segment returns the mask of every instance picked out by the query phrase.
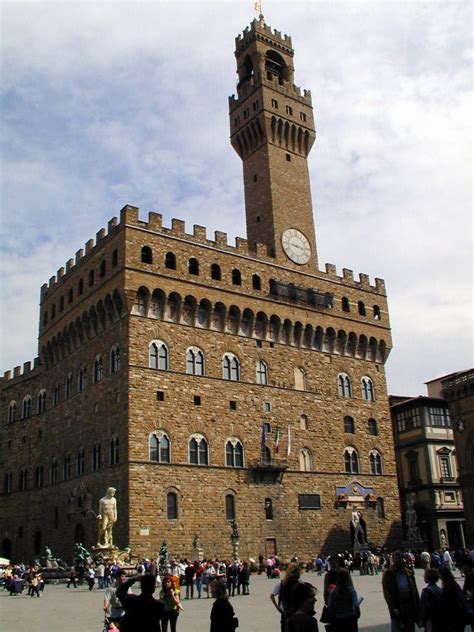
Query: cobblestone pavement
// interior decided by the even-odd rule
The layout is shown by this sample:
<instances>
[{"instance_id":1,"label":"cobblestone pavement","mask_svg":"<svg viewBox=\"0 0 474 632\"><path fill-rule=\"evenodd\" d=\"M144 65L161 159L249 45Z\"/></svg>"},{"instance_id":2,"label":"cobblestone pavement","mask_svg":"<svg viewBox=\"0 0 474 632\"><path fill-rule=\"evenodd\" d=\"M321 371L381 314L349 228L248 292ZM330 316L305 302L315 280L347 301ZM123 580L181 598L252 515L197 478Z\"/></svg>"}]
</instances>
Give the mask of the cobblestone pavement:
<instances>
[{"instance_id":1,"label":"cobblestone pavement","mask_svg":"<svg viewBox=\"0 0 474 632\"><path fill-rule=\"evenodd\" d=\"M90 594L86 586L68 589L63 585L47 585L41 599L25 596L10 597L5 591L0 590L0 619L2 629L11 632L22 632L33 629L38 632L102 632L102 612L103 592L96 589ZM236 596L230 599L240 623L239 632L279 632L279 615L270 601L269 594L275 581L259 575L251 577L250 596ZM388 613L381 589L381 576L361 576L356 572L353 576L354 585L360 596L365 597L361 607L361 617L359 621L359 632L390 632ZM213 599L204 598L186 601L182 590L184 611L180 615L178 622L178 632L207 632L209 628L209 616ZM318 577L316 573L308 573L303 576L304 581L310 581L318 588L317 615L319 619L322 606L323 577ZM423 587L423 571L417 569L416 574L419 589ZM320 632L324 632L324 626L319 624ZM461 578L456 574L459 583Z\"/></svg>"}]
</instances>

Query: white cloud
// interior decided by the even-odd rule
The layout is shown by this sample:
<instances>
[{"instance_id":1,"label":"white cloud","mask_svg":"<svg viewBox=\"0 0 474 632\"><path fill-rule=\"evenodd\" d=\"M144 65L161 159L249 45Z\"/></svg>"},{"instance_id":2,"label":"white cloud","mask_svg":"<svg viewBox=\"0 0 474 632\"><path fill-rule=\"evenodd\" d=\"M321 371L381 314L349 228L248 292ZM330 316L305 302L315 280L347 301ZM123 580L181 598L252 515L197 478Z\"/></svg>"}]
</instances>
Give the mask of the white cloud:
<instances>
[{"instance_id":1,"label":"white cloud","mask_svg":"<svg viewBox=\"0 0 474 632\"><path fill-rule=\"evenodd\" d=\"M217 229L244 236L242 166L229 144L227 96L235 91L234 39L253 17L250 2L38 3L3 3L2 84L3 107L1 216L2 258L2 368L6 370L33 357L36 347L39 287L126 203L163 213L166 226L176 217L207 226L209 236ZM326 261L386 279L395 346L388 363L389 391L418 394L426 378L472 365L471 192L472 154L471 5L463 2L265 2L264 9L268 23L293 37L296 84L312 91L318 137L309 161L321 266Z\"/></svg>"}]
</instances>

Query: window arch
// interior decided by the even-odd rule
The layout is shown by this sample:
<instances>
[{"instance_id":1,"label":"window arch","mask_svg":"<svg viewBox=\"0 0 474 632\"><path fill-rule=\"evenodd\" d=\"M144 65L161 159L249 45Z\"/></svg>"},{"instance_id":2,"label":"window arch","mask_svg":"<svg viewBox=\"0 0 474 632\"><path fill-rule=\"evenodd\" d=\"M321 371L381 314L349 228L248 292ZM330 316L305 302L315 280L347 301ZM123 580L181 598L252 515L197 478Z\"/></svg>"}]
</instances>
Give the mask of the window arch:
<instances>
[{"instance_id":1,"label":"window arch","mask_svg":"<svg viewBox=\"0 0 474 632\"><path fill-rule=\"evenodd\" d=\"M376 320L381 320L381 311L379 306L378 305L374 305L373 308L373 318Z\"/></svg>"},{"instance_id":2,"label":"window arch","mask_svg":"<svg viewBox=\"0 0 474 632\"><path fill-rule=\"evenodd\" d=\"M28 486L28 472L26 468L22 469L21 468L19 475L20 483L19 485L20 491L26 491Z\"/></svg>"},{"instance_id":3,"label":"window arch","mask_svg":"<svg viewBox=\"0 0 474 632\"><path fill-rule=\"evenodd\" d=\"M71 398L72 394L73 384L73 376L71 372L66 376L65 389L65 399L67 399Z\"/></svg>"},{"instance_id":4,"label":"window arch","mask_svg":"<svg viewBox=\"0 0 474 632\"><path fill-rule=\"evenodd\" d=\"M71 474L71 459L70 455L65 455L63 461L63 478L64 480L68 480L70 478Z\"/></svg>"},{"instance_id":5,"label":"window arch","mask_svg":"<svg viewBox=\"0 0 474 632\"><path fill-rule=\"evenodd\" d=\"M300 417L300 429L303 430L307 430L308 428L308 419L307 415L303 414Z\"/></svg>"},{"instance_id":6,"label":"window arch","mask_svg":"<svg viewBox=\"0 0 474 632\"><path fill-rule=\"evenodd\" d=\"M194 375L203 376L205 373L204 358L204 354L202 350L196 347L190 347L186 353L186 373Z\"/></svg>"},{"instance_id":7,"label":"window arch","mask_svg":"<svg viewBox=\"0 0 474 632\"><path fill-rule=\"evenodd\" d=\"M153 262L153 256L151 247L147 246L143 246L141 249L141 262L143 263L152 264Z\"/></svg>"},{"instance_id":8,"label":"window arch","mask_svg":"<svg viewBox=\"0 0 474 632\"><path fill-rule=\"evenodd\" d=\"M8 472L5 474L4 481L4 492L7 494L11 493L13 489L13 476L12 472Z\"/></svg>"},{"instance_id":9,"label":"window arch","mask_svg":"<svg viewBox=\"0 0 474 632\"><path fill-rule=\"evenodd\" d=\"M299 458L300 466L300 471L307 472L312 471L313 467L312 466L312 456L311 451L307 448L303 448L300 452Z\"/></svg>"},{"instance_id":10,"label":"window arch","mask_svg":"<svg viewBox=\"0 0 474 632\"><path fill-rule=\"evenodd\" d=\"M188 270L189 274L198 276L199 274L199 263L197 259L195 258L190 258L188 262Z\"/></svg>"},{"instance_id":11,"label":"window arch","mask_svg":"<svg viewBox=\"0 0 474 632\"><path fill-rule=\"evenodd\" d=\"M80 449L77 453L76 462L76 471L78 476L80 476L84 474L85 470L85 454L84 449Z\"/></svg>"},{"instance_id":12,"label":"window arch","mask_svg":"<svg viewBox=\"0 0 474 632\"><path fill-rule=\"evenodd\" d=\"M112 253L111 262L111 267L116 267L118 263L118 253L117 249L114 249Z\"/></svg>"},{"instance_id":13,"label":"window arch","mask_svg":"<svg viewBox=\"0 0 474 632\"><path fill-rule=\"evenodd\" d=\"M189 463L195 465L209 465L208 444L205 438L201 435L194 435L190 438L189 445Z\"/></svg>"},{"instance_id":14,"label":"window arch","mask_svg":"<svg viewBox=\"0 0 474 632\"><path fill-rule=\"evenodd\" d=\"M44 481L44 469L42 465L38 465L35 469L34 478L34 484L35 488L39 488L43 487Z\"/></svg>"},{"instance_id":15,"label":"window arch","mask_svg":"<svg viewBox=\"0 0 474 632\"><path fill-rule=\"evenodd\" d=\"M362 392L362 396L364 400L371 401L375 401L375 391L373 381L368 377L364 376L361 381Z\"/></svg>"},{"instance_id":16,"label":"window arch","mask_svg":"<svg viewBox=\"0 0 474 632\"><path fill-rule=\"evenodd\" d=\"M47 399L47 394L45 389L41 389L39 393L38 392L37 403L37 413L40 414L44 413L46 411Z\"/></svg>"},{"instance_id":17,"label":"window arch","mask_svg":"<svg viewBox=\"0 0 474 632\"><path fill-rule=\"evenodd\" d=\"M99 274L102 279L105 276L106 272L106 263L105 259L101 261L99 270Z\"/></svg>"},{"instance_id":18,"label":"window arch","mask_svg":"<svg viewBox=\"0 0 474 632\"><path fill-rule=\"evenodd\" d=\"M371 418L369 419L368 420L368 434L373 436L377 436L378 434L378 429L377 422L375 419Z\"/></svg>"},{"instance_id":19,"label":"window arch","mask_svg":"<svg viewBox=\"0 0 474 632\"><path fill-rule=\"evenodd\" d=\"M223 378L227 380L236 381L240 381L240 363L238 359L234 354L230 353L225 353L222 360L223 374Z\"/></svg>"},{"instance_id":20,"label":"window arch","mask_svg":"<svg viewBox=\"0 0 474 632\"><path fill-rule=\"evenodd\" d=\"M265 512L265 516L266 520L273 520L273 508L272 499L270 498L265 498L264 505Z\"/></svg>"},{"instance_id":21,"label":"window arch","mask_svg":"<svg viewBox=\"0 0 474 632\"><path fill-rule=\"evenodd\" d=\"M17 406L16 401L11 401L9 405L8 412L8 423L12 423L16 421L17 410Z\"/></svg>"},{"instance_id":22,"label":"window arch","mask_svg":"<svg viewBox=\"0 0 474 632\"><path fill-rule=\"evenodd\" d=\"M359 473L359 459L357 451L352 447L350 446L345 448L344 453L344 462L345 472L353 474L355 473Z\"/></svg>"},{"instance_id":23,"label":"window arch","mask_svg":"<svg viewBox=\"0 0 474 632\"><path fill-rule=\"evenodd\" d=\"M110 354L110 371L111 373L115 373L119 371L120 367L120 348L118 344L117 344L112 347Z\"/></svg>"},{"instance_id":24,"label":"window arch","mask_svg":"<svg viewBox=\"0 0 474 632\"><path fill-rule=\"evenodd\" d=\"M58 478L58 463L56 458L53 458L50 465L50 483L53 484L57 482Z\"/></svg>"},{"instance_id":25,"label":"window arch","mask_svg":"<svg viewBox=\"0 0 474 632\"><path fill-rule=\"evenodd\" d=\"M60 399L60 394L61 388L59 383L58 383L53 387L52 396L52 405L56 407L59 403Z\"/></svg>"},{"instance_id":26,"label":"window arch","mask_svg":"<svg viewBox=\"0 0 474 632\"><path fill-rule=\"evenodd\" d=\"M215 263L211 265L211 279L220 281L221 279L221 269L219 265Z\"/></svg>"},{"instance_id":27,"label":"window arch","mask_svg":"<svg viewBox=\"0 0 474 632\"><path fill-rule=\"evenodd\" d=\"M232 272L232 284L240 286L242 283L241 273L239 269L233 269Z\"/></svg>"},{"instance_id":28,"label":"window arch","mask_svg":"<svg viewBox=\"0 0 474 632\"><path fill-rule=\"evenodd\" d=\"M165 256L165 268L170 269L176 270L176 257L174 253L172 252L167 252Z\"/></svg>"},{"instance_id":29,"label":"window arch","mask_svg":"<svg viewBox=\"0 0 474 632\"><path fill-rule=\"evenodd\" d=\"M22 405L22 419L26 419L31 417L32 410L31 401L32 403L31 397L32 396L28 395L23 398Z\"/></svg>"},{"instance_id":30,"label":"window arch","mask_svg":"<svg viewBox=\"0 0 474 632\"><path fill-rule=\"evenodd\" d=\"M342 306L342 310L345 312L350 312L350 305L349 300L347 297L343 297L341 301Z\"/></svg>"},{"instance_id":31,"label":"window arch","mask_svg":"<svg viewBox=\"0 0 474 632\"><path fill-rule=\"evenodd\" d=\"M72 287L68 290L68 295L67 293L68 299L68 304L71 304L73 301L73 293L74 291Z\"/></svg>"},{"instance_id":32,"label":"window arch","mask_svg":"<svg viewBox=\"0 0 474 632\"><path fill-rule=\"evenodd\" d=\"M93 382L96 383L102 381L103 377L103 363L102 358L100 355L95 358L94 362L93 371Z\"/></svg>"},{"instance_id":33,"label":"window arch","mask_svg":"<svg viewBox=\"0 0 474 632\"><path fill-rule=\"evenodd\" d=\"M338 393L340 397L352 397L352 385L351 378L345 373L340 373L338 376Z\"/></svg>"},{"instance_id":34,"label":"window arch","mask_svg":"<svg viewBox=\"0 0 474 632\"><path fill-rule=\"evenodd\" d=\"M169 370L169 353L167 345L163 342L158 340L156 341L152 341L149 346L149 364L150 368L161 370Z\"/></svg>"},{"instance_id":35,"label":"window arch","mask_svg":"<svg viewBox=\"0 0 474 632\"><path fill-rule=\"evenodd\" d=\"M362 301L358 301L358 311L359 315L364 316L366 316L366 310L365 303Z\"/></svg>"},{"instance_id":36,"label":"window arch","mask_svg":"<svg viewBox=\"0 0 474 632\"><path fill-rule=\"evenodd\" d=\"M226 494L225 499L225 504L226 520L230 521L235 520L236 515L235 510L235 498L234 494Z\"/></svg>"},{"instance_id":37,"label":"window arch","mask_svg":"<svg viewBox=\"0 0 474 632\"><path fill-rule=\"evenodd\" d=\"M384 500L382 497L378 497L376 503L376 507L377 517L382 519L385 518L385 513Z\"/></svg>"},{"instance_id":38,"label":"window arch","mask_svg":"<svg viewBox=\"0 0 474 632\"><path fill-rule=\"evenodd\" d=\"M92 287L94 284L94 271L93 269L89 271L88 279L88 283L89 287Z\"/></svg>"},{"instance_id":39,"label":"window arch","mask_svg":"<svg viewBox=\"0 0 474 632\"><path fill-rule=\"evenodd\" d=\"M303 368L301 367L296 367L294 370L294 374L295 388L296 390L305 391L306 389L306 374Z\"/></svg>"},{"instance_id":40,"label":"window arch","mask_svg":"<svg viewBox=\"0 0 474 632\"><path fill-rule=\"evenodd\" d=\"M171 491L167 493L167 520L178 520L178 496L176 492Z\"/></svg>"},{"instance_id":41,"label":"window arch","mask_svg":"<svg viewBox=\"0 0 474 632\"><path fill-rule=\"evenodd\" d=\"M266 363L262 360L258 360L256 364L256 378L257 384L264 385L268 385L268 368Z\"/></svg>"},{"instance_id":42,"label":"window arch","mask_svg":"<svg viewBox=\"0 0 474 632\"><path fill-rule=\"evenodd\" d=\"M78 287L77 292L78 292L78 296L80 296L83 294L84 290L84 283L83 279L80 279L78 283Z\"/></svg>"},{"instance_id":43,"label":"window arch","mask_svg":"<svg viewBox=\"0 0 474 632\"><path fill-rule=\"evenodd\" d=\"M381 455L378 451L374 449L375 450L371 450L369 457L370 463L370 468L371 474L378 475L383 474L382 459Z\"/></svg>"},{"instance_id":44,"label":"window arch","mask_svg":"<svg viewBox=\"0 0 474 632\"><path fill-rule=\"evenodd\" d=\"M93 471L97 471L101 469L102 464L101 453L101 444L99 443L93 446L92 457L92 467Z\"/></svg>"},{"instance_id":45,"label":"window arch","mask_svg":"<svg viewBox=\"0 0 474 632\"><path fill-rule=\"evenodd\" d=\"M170 441L168 435L160 430L154 432L150 435L149 448L150 462L169 463L171 462L170 455Z\"/></svg>"},{"instance_id":46,"label":"window arch","mask_svg":"<svg viewBox=\"0 0 474 632\"><path fill-rule=\"evenodd\" d=\"M355 434L355 424L354 419L350 416L345 416L344 419L344 432L347 433L351 434Z\"/></svg>"},{"instance_id":47,"label":"window arch","mask_svg":"<svg viewBox=\"0 0 474 632\"><path fill-rule=\"evenodd\" d=\"M225 448L226 460L226 467L243 467L244 463L243 452L243 447L241 442L236 438L232 437L227 440Z\"/></svg>"},{"instance_id":48,"label":"window arch","mask_svg":"<svg viewBox=\"0 0 474 632\"><path fill-rule=\"evenodd\" d=\"M117 465L119 462L119 438L117 437L113 437L110 442L110 454L109 452L110 460L110 465Z\"/></svg>"},{"instance_id":49,"label":"window arch","mask_svg":"<svg viewBox=\"0 0 474 632\"><path fill-rule=\"evenodd\" d=\"M255 274L252 277L252 285L253 289L257 290L261 290L261 279L259 275Z\"/></svg>"}]
</instances>

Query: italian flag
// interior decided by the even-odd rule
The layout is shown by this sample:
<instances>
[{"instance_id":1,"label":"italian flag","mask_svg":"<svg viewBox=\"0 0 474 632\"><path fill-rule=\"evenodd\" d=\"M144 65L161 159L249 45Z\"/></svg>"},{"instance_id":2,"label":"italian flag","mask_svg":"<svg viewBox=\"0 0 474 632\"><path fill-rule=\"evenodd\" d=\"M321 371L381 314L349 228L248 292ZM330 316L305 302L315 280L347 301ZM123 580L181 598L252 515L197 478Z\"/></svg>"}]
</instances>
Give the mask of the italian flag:
<instances>
[{"instance_id":1,"label":"italian flag","mask_svg":"<svg viewBox=\"0 0 474 632\"><path fill-rule=\"evenodd\" d=\"M274 449L275 453L279 453L280 445L280 430L279 426L276 427L275 436Z\"/></svg>"}]
</instances>

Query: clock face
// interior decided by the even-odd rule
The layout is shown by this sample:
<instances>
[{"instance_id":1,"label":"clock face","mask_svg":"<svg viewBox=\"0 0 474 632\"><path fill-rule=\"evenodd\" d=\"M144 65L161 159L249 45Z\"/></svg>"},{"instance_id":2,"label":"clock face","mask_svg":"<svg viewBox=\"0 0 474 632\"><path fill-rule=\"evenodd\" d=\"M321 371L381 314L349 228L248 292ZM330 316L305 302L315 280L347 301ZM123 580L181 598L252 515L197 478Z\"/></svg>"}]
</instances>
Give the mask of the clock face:
<instances>
[{"instance_id":1,"label":"clock face","mask_svg":"<svg viewBox=\"0 0 474 632\"><path fill-rule=\"evenodd\" d=\"M309 241L303 233L296 229L291 228L284 231L281 238L283 250L290 260L297 264L301 265L306 263L310 260L311 254L311 247Z\"/></svg>"}]
</instances>

